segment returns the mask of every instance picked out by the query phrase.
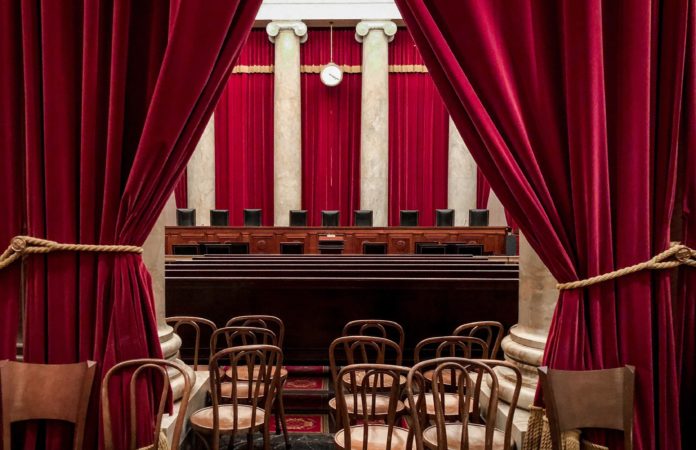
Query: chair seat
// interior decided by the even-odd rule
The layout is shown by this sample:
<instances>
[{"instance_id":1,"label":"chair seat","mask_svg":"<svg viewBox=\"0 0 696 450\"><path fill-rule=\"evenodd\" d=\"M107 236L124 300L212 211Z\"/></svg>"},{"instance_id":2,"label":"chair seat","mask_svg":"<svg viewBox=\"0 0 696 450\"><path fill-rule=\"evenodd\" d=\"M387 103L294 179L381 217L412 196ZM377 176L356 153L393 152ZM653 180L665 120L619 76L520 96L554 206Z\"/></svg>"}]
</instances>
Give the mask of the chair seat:
<instances>
[{"instance_id":1,"label":"chair seat","mask_svg":"<svg viewBox=\"0 0 696 450\"><path fill-rule=\"evenodd\" d=\"M387 439L389 432L388 425L376 424L374 425L368 425L368 440L367 445L363 446L363 441L364 425L358 425L350 427L350 438L351 450L378 450L387 449ZM404 450L407 448L408 434L408 430L398 427L393 427L392 432L392 438L390 450ZM334 441L339 448L345 449L345 430L341 429L335 434Z\"/></svg>"},{"instance_id":2,"label":"chair seat","mask_svg":"<svg viewBox=\"0 0 696 450\"><path fill-rule=\"evenodd\" d=\"M485 450L485 426L477 424L468 424L468 430L469 450ZM450 423L445 425L445 429L447 442L447 449L460 450L462 447L461 443L462 427L462 423ZM434 449L438 449L437 432L435 425L424 430L423 435L423 442L429 448ZM493 435L493 442L492 449L499 450L510 450L505 448L504 435L502 431L495 429Z\"/></svg>"},{"instance_id":3,"label":"chair seat","mask_svg":"<svg viewBox=\"0 0 696 450\"><path fill-rule=\"evenodd\" d=\"M247 366L237 366L237 380L249 380L249 371ZM281 380L287 379L288 373L287 369L281 366L280 375ZM260 370L260 366L254 366L253 373L254 379L258 378ZM232 369L228 367L225 371L225 375L230 378L232 377ZM273 367L271 372L273 376L276 368Z\"/></svg>"},{"instance_id":4,"label":"chair seat","mask_svg":"<svg viewBox=\"0 0 696 450\"><path fill-rule=\"evenodd\" d=\"M376 395L374 399L374 416L385 416L388 414L390 397L384 395ZM346 394L345 399L347 411L350 416L356 414L354 402L354 398L352 394ZM357 415L363 415L363 403L360 394L358 394ZM373 411L373 397L369 393L366 397L366 402L368 406L368 412ZM395 409L396 413L400 413L406 408L402 401L398 400ZM329 406L332 410L336 410L336 398L329 399Z\"/></svg>"},{"instance_id":5,"label":"chair seat","mask_svg":"<svg viewBox=\"0 0 696 450\"><path fill-rule=\"evenodd\" d=\"M265 384L261 384L259 387L259 392L257 396L256 391L257 382L252 382L251 387L251 392L249 392L249 382L244 380L240 381L237 381L236 396L239 399L250 399L254 397L263 397L265 394ZM221 396L224 398L231 398L232 390L232 382L224 382L220 384L221 392Z\"/></svg>"},{"instance_id":6,"label":"chair seat","mask_svg":"<svg viewBox=\"0 0 696 450\"><path fill-rule=\"evenodd\" d=\"M365 376L365 371L355 371L355 381L358 386L362 386L362 383ZM387 389L391 387L393 383L394 378L390 376L383 376L384 386L379 386ZM374 376L370 376L370 388L376 384L374 383L381 384L381 377L378 375ZM343 382L348 386L352 385L351 380L351 373L345 373L342 378ZM399 375L399 382L401 386L405 385L406 381L406 377Z\"/></svg>"},{"instance_id":7,"label":"chair seat","mask_svg":"<svg viewBox=\"0 0 696 450\"><path fill-rule=\"evenodd\" d=\"M445 370L441 372L442 380L443 384L449 386L453 385L451 378L451 370ZM434 370L430 370L423 373L424 378L431 382L432 382L433 378ZM454 370L458 378L461 374L461 370Z\"/></svg>"},{"instance_id":8,"label":"chair seat","mask_svg":"<svg viewBox=\"0 0 696 450\"><path fill-rule=\"evenodd\" d=\"M252 413L254 408L248 405L237 405L238 416L238 422L236 430L234 424L235 418L233 405L220 405L218 409L219 411L219 423L221 432L231 432L237 430L247 430L250 428L256 428L264 424L265 412L263 409L256 407L256 413L255 422L252 427ZM190 418L191 426L198 431L206 433L212 432L213 428L213 407L208 407L199 410L193 413Z\"/></svg>"},{"instance_id":9,"label":"chair seat","mask_svg":"<svg viewBox=\"0 0 696 450\"><path fill-rule=\"evenodd\" d=\"M445 393L444 398L444 412L445 416L450 417L459 416L459 398L458 394L450 393ZM428 416L435 416L435 402L432 394L425 395L426 409ZM469 401L469 413L473 412L473 402ZM410 409L410 405L407 398L407 401L406 407Z\"/></svg>"}]
</instances>

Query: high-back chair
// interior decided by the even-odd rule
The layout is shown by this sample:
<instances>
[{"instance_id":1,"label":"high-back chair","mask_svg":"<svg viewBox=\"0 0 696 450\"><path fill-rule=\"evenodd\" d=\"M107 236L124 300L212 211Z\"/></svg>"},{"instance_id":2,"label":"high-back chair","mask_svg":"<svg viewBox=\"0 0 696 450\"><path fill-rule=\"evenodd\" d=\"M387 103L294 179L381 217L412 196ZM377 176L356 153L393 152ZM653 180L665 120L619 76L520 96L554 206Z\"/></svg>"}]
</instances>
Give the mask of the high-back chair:
<instances>
[{"instance_id":1,"label":"high-back chair","mask_svg":"<svg viewBox=\"0 0 696 450\"><path fill-rule=\"evenodd\" d=\"M503 337L504 337L505 331L503 326L500 322L492 321L479 321L477 322L465 323L455 328L452 334L455 335L477 337L484 340L486 342L488 350L488 354L482 357L486 358L497 359Z\"/></svg>"},{"instance_id":2,"label":"high-back chair","mask_svg":"<svg viewBox=\"0 0 696 450\"><path fill-rule=\"evenodd\" d=\"M6 360L0 362L0 381L2 401L2 440L4 449L12 449L11 426L13 422L32 420L59 420L74 423L72 450L82 450L88 403L96 369L96 363L92 361L70 364L32 364Z\"/></svg>"},{"instance_id":3,"label":"high-back chair","mask_svg":"<svg viewBox=\"0 0 696 450\"><path fill-rule=\"evenodd\" d=\"M633 432L635 369L632 365L619 368L599 370L576 371L556 370L545 367L538 368L553 449L562 450L562 433L571 429L596 428L619 430L624 432L624 450L633 450Z\"/></svg>"},{"instance_id":4,"label":"high-back chair","mask_svg":"<svg viewBox=\"0 0 696 450\"><path fill-rule=\"evenodd\" d=\"M342 424L335 434L334 440L338 449L367 449L403 450L412 448L409 431L396 425L400 415L400 409L403 409L403 392L399 380L407 376L409 369L398 365L372 364L355 364L343 367L337 374L338 378L348 380L346 389L336 389L337 414ZM359 424L351 425L351 420L355 418L359 420ZM386 392L378 386L390 386ZM377 423L376 417L381 418L385 423Z\"/></svg>"},{"instance_id":5,"label":"high-back chair","mask_svg":"<svg viewBox=\"0 0 696 450\"><path fill-rule=\"evenodd\" d=\"M161 439L166 439L161 432L161 424L170 390L169 376L167 370L172 368L183 375L184 385L179 414L176 419L170 449L178 450L185 412L187 408L191 389L191 384L188 373L182 366L168 360L144 358L124 361L117 364L107 371L102 383L101 394L104 437L104 443L106 450L112 450L117 447L113 439L109 391L111 378L116 375L123 375L127 372L131 372L129 384L129 412L128 416L130 421L128 450L133 450L143 447L136 444L137 430L137 410L150 403L151 397L143 398L142 393L138 387L146 377L150 377L154 373L159 374L159 395L154 391L155 385L151 386L157 407L155 419L153 443L147 448L158 449Z\"/></svg>"},{"instance_id":6,"label":"high-back chair","mask_svg":"<svg viewBox=\"0 0 696 450\"><path fill-rule=\"evenodd\" d=\"M232 443L237 432L246 432L250 449L253 443L253 433L258 430L262 431L265 450L270 449L269 426L272 405L280 383L279 375L283 357L281 348L271 345L247 345L223 349L212 356L209 365L212 406L201 409L192 414L190 420L193 431L205 441L207 449L219 450L221 435L228 435ZM231 384L232 390L229 400L223 399L221 389L223 376L221 366L226 363L230 364ZM257 373L257 379L240 380L238 376L240 368L245 368L246 373ZM246 395L241 390L243 385Z\"/></svg>"},{"instance_id":7,"label":"high-back chair","mask_svg":"<svg viewBox=\"0 0 696 450\"><path fill-rule=\"evenodd\" d=\"M217 329L216 325L211 321L207 319L193 316L173 316L165 319L167 324L171 325L173 328L173 332L176 333L180 336L179 329L183 326L190 327L194 330L193 365L193 370L198 372L200 351L201 331L201 325L210 330L211 336ZM204 368L207 372L207 367Z\"/></svg>"},{"instance_id":8,"label":"high-back chair","mask_svg":"<svg viewBox=\"0 0 696 450\"><path fill-rule=\"evenodd\" d=\"M210 226L229 226L229 210L223 209L210 209Z\"/></svg>"},{"instance_id":9,"label":"high-back chair","mask_svg":"<svg viewBox=\"0 0 696 450\"><path fill-rule=\"evenodd\" d=\"M419 362L408 372L406 389L409 405L416 405L411 410L411 421L417 449L445 450L453 449L510 450L512 443L512 424L522 382L521 371L511 363L495 360L476 360L464 358L438 358ZM515 383L510 405L511 413L505 422L504 431L495 427L500 389L498 375L494 368L501 368L512 373ZM486 377L490 379L490 398L483 424L471 422L471 404L479 402L482 383L478 381ZM445 394L449 388L444 382L444 376L448 371L457 373L455 388L459 406L457 414L453 417L446 412ZM428 382L423 373L433 370L432 390L427 389ZM433 416L427 409L427 397L431 397L435 412L433 426Z\"/></svg>"},{"instance_id":10,"label":"high-back chair","mask_svg":"<svg viewBox=\"0 0 696 450\"><path fill-rule=\"evenodd\" d=\"M346 324L342 331L342 336L360 335L361 336L374 336L392 340L397 343L402 354L404 350L405 333L402 326L396 322L388 320L374 319L362 319L350 321Z\"/></svg>"}]
</instances>

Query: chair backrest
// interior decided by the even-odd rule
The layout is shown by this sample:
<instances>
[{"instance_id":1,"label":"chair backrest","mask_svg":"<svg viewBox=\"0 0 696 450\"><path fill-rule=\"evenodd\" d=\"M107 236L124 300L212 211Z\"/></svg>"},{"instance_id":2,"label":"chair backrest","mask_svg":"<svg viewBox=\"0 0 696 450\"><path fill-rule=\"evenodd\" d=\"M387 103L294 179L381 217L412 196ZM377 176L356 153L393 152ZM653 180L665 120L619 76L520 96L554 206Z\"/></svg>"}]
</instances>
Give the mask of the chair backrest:
<instances>
[{"instance_id":1,"label":"chair backrest","mask_svg":"<svg viewBox=\"0 0 696 450\"><path fill-rule=\"evenodd\" d=\"M266 328L250 326L227 326L216 329L212 334L210 340L210 353L211 357L218 352L219 347L218 342L221 335L225 338L225 345L221 348L229 348L237 346L262 345L269 345L278 346L278 336L271 330Z\"/></svg>"},{"instance_id":2,"label":"chair backrest","mask_svg":"<svg viewBox=\"0 0 696 450\"><path fill-rule=\"evenodd\" d=\"M479 338L470 336L454 336L442 336L426 338L418 343L414 350L414 363L418 363L424 360L428 359L448 357L459 357L471 359L475 359L475 355L479 355L482 359L488 359L489 347L485 341Z\"/></svg>"},{"instance_id":3,"label":"chair backrest","mask_svg":"<svg viewBox=\"0 0 696 450\"><path fill-rule=\"evenodd\" d=\"M354 226L361 227L373 227L373 210L354 210Z\"/></svg>"},{"instance_id":4,"label":"chair backrest","mask_svg":"<svg viewBox=\"0 0 696 450\"><path fill-rule=\"evenodd\" d=\"M403 327L396 322L388 320L374 319L361 319L351 321L346 324L342 331L342 336L374 336L389 339L397 343L402 354L404 350L405 335Z\"/></svg>"},{"instance_id":5,"label":"chair backrest","mask_svg":"<svg viewBox=\"0 0 696 450\"><path fill-rule=\"evenodd\" d=\"M339 222L340 212L337 210L323 210L322 213L322 227L339 227Z\"/></svg>"},{"instance_id":6,"label":"chair backrest","mask_svg":"<svg viewBox=\"0 0 696 450\"><path fill-rule=\"evenodd\" d=\"M264 328L272 331L277 336L277 343L276 345L282 349L283 347L285 332L285 326L282 320L276 316L268 315L245 315L231 318L226 322L226 327L236 326Z\"/></svg>"},{"instance_id":7,"label":"chair backrest","mask_svg":"<svg viewBox=\"0 0 696 450\"><path fill-rule=\"evenodd\" d=\"M457 394L459 407L458 416L455 421L462 424L461 450L470 448L468 428L471 406L474 410L472 417L478 417L478 406L484 379L489 379L490 396L485 417L481 426L485 428L485 438L482 450L492 450L493 446L500 389L496 368L501 368L507 372L506 377L508 381L514 380L514 387L509 410L514 412L508 416L505 423L503 448L508 449L511 443L514 414L522 384L522 376L520 370L512 364L504 361L486 359L478 360L463 358L447 358L426 360L414 365L407 377L406 388L409 404L415 406L411 411L412 420L417 450L424 450L423 433L431 418L428 413L426 397L431 396L434 407L437 438L437 450L448 450L448 442L445 424L453 419L445 412L445 393L449 391ZM446 373L458 374L447 382ZM427 380L425 373L432 373L432 381Z\"/></svg>"},{"instance_id":8,"label":"chair backrest","mask_svg":"<svg viewBox=\"0 0 696 450\"><path fill-rule=\"evenodd\" d=\"M549 425L553 450L562 450L562 432L578 428L600 428L624 431L624 449L629 450L633 449L633 418L635 379L635 369L632 365L613 369L577 371L556 370L545 367L538 368Z\"/></svg>"},{"instance_id":9,"label":"chair backrest","mask_svg":"<svg viewBox=\"0 0 696 450\"><path fill-rule=\"evenodd\" d=\"M396 413L398 403L402 398L401 377L407 376L409 368L398 365L374 364L353 364L343 367L337 375L338 379L345 380L346 389L336 389L336 403L337 413L343 428L344 443L343 448L348 449L358 448L351 442L351 419L347 405L347 398L352 398L353 411L362 412L362 419L360 425L363 430L359 435L365 437L376 413L377 403L374 398L379 394L383 396L388 394L388 400L386 422L388 428L386 434L387 440L385 450L391 449L393 432L398 417ZM368 450L368 440L363 438L362 450ZM411 448L410 439L407 449ZM385 392L384 386L389 387Z\"/></svg>"},{"instance_id":10,"label":"chair backrest","mask_svg":"<svg viewBox=\"0 0 696 450\"><path fill-rule=\"evenodd\" d=\"M454 225L455 211L452 209L435 209L435 222L437 227L453 227Z\"/></svg>"},{"instance_id":11,"label":"chair backrest","mask_svg":"<svg viewBox=\"0 0 696 450\"><path fill-rule=\"evenodd\" d=\"M503 326L500 322L494 321L478 321L463 324L455 328L452 335L459 336L465 336L478 337L486 342L488 350L488 354L484 358L488 357L492 359L497 359L503 337L504 337L505 331Z\"/></svg>"},{"instance_id":12,"label":"chair backrest","mask_svg":"<svg viewBox=\"0 0 696 450\"><path fill-rule=\"evenodd\" d=\"M402 350L396 342L386 338L370 336L351 335L353 336L343 336L334 340L329 347L329 357L330 369L335 386L339 386L338 377L340 358L342 355L344 360L347 365L358 364L390 364L398 366L402 365Z\"/></svg>"},{"instance_id":13,"label":"chair backrest","mask_svg":"<svg viewBox=\"0 0 696 450\"><path fill-rule=\"evenodd\" d=\"M489 210L485 209L469 209L469 226L489 226Z\"/></svg>"},{"instance_id":14,"label":"chair backrest","mask_svg":"<svg viewBox=\"0 0 696 450\"><path fill-rule=\"evenodd\" d=\"M188 208L177 208L177 215L176 213L177 221L177 226L196 226L196 210Z\"/></svg>"},{"instance_id":15,"label":"chair backrest","mask_svg":"<svg viewBox=\"0 0 696 450\"><path fill-rule=\"evenodd\" d=\"M266 412L264 416L264 426L268 425L271 408L280 385L280 375L283 358L282 350L278 346L268 345L243 345L224 349L214 354L211 358L209 366L210 378L210 389L212 400L213 424L212 442L219 443L220 435L220 426L219 407L223 400L221 389L222 381L225 371L220 371L220 361L225 361L230 365L227 373L231 379L231 392L230 396L233 412L232 427L235 431L239 429L239 403L240 397L237 393L238 388L246 382L248 395L242 398L245 405L251 406L252 412L250 423L257 423L256 416L260 407ZM247 369L246 374L255 374L255 376L239 376L239 370L242 366Z\"/></svg>"},{"instance_id":16,"label":"chair backrest","mask_svg":"<svg viewBox=\"0 0 696 450\"><path fill-rule=\"evenodd\" d=\"M289 226L307 226L307 210L290 210L289 215Z\"/></svg>"},{"instance_id":17,"label":"chair backrest","mask_svg":"<svg viewBox=\"0 0 696 450\"><path fill-rule=\"evenodd\" d=\"M256 227L261 226L262 222L262 209L244 209L243 214L244 212L244 227Z\"/></svg>"},{"instance_id":18,"label":"chair backrest","mask_svg":"<svg viewBox=\"0 0 696 450\"><path fill-rule=\"evenodd\" d=\"M207 319L193 316L174 316L165 319L167 324L172 325L174 333L178 333L181 326L184 325L192 327L195 333L194 347L193 366L194 371L198 371L198 366L200 350L201 331L200 326L202 324L211 331L211 335L217 330L217 326L211 321Z\"/></svg>"},{"instance_id":19,"label":"chair backrest","mask_svg":"<svg viewBox=\"0 0 696 450\"><path fill-rule=\"evenodd\" d=\"M180 412L186 412L191 390L191 384L188 373L181 365L168 360L143 358L120 362L107 371L102 384L101 395L105 450L111 450L115 449L111 423L110 394L110 380L116 374L124 376L128 371L130 376L129 387L129 402L121 401L121 405L130 405L128 416L130 420L128 450L134 450L139 447L136 442L137 432L137 411L152 400L147 396L143 397L143 387L146 379L152 380L151 376L154 372L159 375L159 394L157 396L155 383L149 383L153 398L157 403L158 407L155 419L153 442L153 448L158 448L160 438L161 422L170 392L168 369L173 369L179 372L183 377L184 385L180 408ZM180 413L176 418L174 431L170 445L172 450L178 450L185 413Z\"/></svg>"},{"instance_id":20,"label":"chair backrest","mask_svg":"<svg viewBox=\"0 0 696 450\"><path fill-rule=\"evenodd\" d=\"M400 210L400 226L419 226L419 210Z\"/></svg>"},{"instance_id":21,"label":"chair backrest","mask_svg":"<svg viewBox=\"0 0 696 450\"><path fill-rule=\"evenodd\" d=\"M11 424L18 421L35 420L58 420L74 423L73 449L82 449L83 443L86 415L97 363L91 361L69 364L34 364L5 360L0 362L0 381L2 401L2 413L3 449L11 449Z\"/></svg>"},{"instance_id":22,"label":"chair backrest","mask_svg":"<svg viewBox=\"0 0 696 450\"><path fill-rule=\"evenodd\" d=\"M217 210L219 209L211 209L210 212L210 226L229 226L229 210L223 209Z\"/></svg>"}]
</instances>

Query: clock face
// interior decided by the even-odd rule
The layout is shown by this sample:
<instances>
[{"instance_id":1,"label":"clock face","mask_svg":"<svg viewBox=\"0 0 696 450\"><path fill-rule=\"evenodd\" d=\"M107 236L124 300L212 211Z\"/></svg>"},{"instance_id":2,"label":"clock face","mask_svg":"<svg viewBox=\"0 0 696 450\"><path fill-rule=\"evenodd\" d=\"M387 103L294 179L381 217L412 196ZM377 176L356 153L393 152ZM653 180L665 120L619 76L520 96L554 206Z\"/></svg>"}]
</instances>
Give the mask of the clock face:
<instances>
[{"instance_id":1,"label":"clock face","mask_svg":"<svg viewBox=\"0 0 696 450\"><path fill-rule=\"evenodd\" d=\"M342 80L343 72L339 66L333 63L328 63L322 70L320 74L321 81L328 86L335 86L339 84Z\"/></svg>"}]
</instances>

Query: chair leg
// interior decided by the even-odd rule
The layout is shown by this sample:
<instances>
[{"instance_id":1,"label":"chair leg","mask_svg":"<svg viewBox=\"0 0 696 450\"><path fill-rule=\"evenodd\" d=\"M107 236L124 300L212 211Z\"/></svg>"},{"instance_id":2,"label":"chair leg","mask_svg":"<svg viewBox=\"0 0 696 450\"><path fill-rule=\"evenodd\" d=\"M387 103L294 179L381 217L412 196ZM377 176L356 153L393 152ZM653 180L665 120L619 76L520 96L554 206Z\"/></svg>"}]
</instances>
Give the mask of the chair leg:
<instances>
[{"instance_id":1,"label":"chair leg","mask_svg":"<svg viewBox=\"0 0 696 450\"><path fill-rule=\"evenodd\" d=\"M280 416L280 425L282 425L282 431L284 435L284 439L286 448L290 447L287 424L285 414L284 404L283 397L283 385L281 384L276 401L276 435L280 427L278 425L278 416Z\"/></svg>"},{"instance_id":2,"label":"chair leg","mask_svg":"<svg viewBox=\"0 0 696 450\"><path fill-rule=\"evenodd\" d=\"M249 450L253 450L254 447L253 442L253 429L250 428L249 432L247 434L247 446Z\"/></svg>"}]
</instances>

